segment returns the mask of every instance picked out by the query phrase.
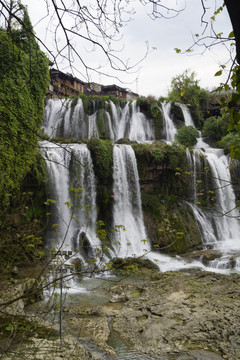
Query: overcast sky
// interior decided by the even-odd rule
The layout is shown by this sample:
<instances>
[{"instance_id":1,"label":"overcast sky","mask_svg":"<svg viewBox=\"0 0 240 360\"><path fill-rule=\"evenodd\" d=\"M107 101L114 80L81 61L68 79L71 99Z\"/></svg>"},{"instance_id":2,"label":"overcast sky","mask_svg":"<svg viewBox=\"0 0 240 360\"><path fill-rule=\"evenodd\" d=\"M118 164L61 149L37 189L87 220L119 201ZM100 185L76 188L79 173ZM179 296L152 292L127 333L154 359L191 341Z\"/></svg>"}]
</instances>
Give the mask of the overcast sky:
<instances>
[{"instance_id":1,"label":"overcast sky","mask_svg":"<svg viewBox=\"0 0 240 360\"><path fill-rule=\"evenodd\" d=\"M229 58L229 54L224 45L215 46L211 50L207 50L202 54L203 48L195 48L191 54L177 54L173 48L187 49L192 45L194 34L202 34L204 27L201 23L202 8L200 0L186 0L186 4L183 0L165 0L166 3L179 8L186 7L178 16L172 19L163 19L151 20L147 13L149 9L139 5L139 1L130 0L130 5L137 10L132 21L122 29L123 35L121 40L118 44L118 48L124 49L119 54L124 60L129 58L131 63L136 63L144 55L147 41L150 49L155 48L136 68L136 73L129 75L122 73L117 75L124 83L120 83L115 79L107 78L102 75L92 74L91 80L98 83L107 84L115 83L123 87L129 88L133 91L145 96L152 95L158 97L167 95L171 80L174 76L178 75L186 69L196 72L198 78L202 87L212 90L224 78L214 77L214 75L219 69L219 64L225 64ZM49 16L39 23L38 22L46 13L46 6L44 0L22 0L28 7L29 14L37 36L40 37L49 48L54 49L53 41L51 35L45 31L50 19ZM231 30L231 26L226 9L222 13L217 16L215 27L217 32L223 32L227 37ZM90 64L95 66L106 65L101 69L110 74L112 73L108 69L106 59L102 59L97 53L90 52L85 54L85 60ZM211 8L205 16L205 20L209 20L215 9L222 4L223 0L206 0L205 4ZM83 53L86 48L76 41L75 46L77 51ZM76 60L75 67L80 71L75 76L81 78L81 65ZM67 72L66 62L58 63L60 69ZM61 35L57 39L61 44Z\"/></svg>"}]
</instances>

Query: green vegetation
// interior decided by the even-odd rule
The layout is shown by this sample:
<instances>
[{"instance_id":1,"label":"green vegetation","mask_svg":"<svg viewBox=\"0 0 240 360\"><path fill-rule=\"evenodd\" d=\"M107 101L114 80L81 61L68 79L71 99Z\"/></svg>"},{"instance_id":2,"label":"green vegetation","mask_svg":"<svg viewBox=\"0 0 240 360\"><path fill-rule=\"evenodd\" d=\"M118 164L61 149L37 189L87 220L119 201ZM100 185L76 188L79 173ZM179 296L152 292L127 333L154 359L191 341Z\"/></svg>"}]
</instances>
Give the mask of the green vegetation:
<instances>
[{"instance_id":1,"label":"green vegetation","mask_svg":"<svg viewBox=\"0 0 240 360\"><path fill-rule=\"evenodd\" d=\"M229 96L225 97L222 102L222 108L229 114L228 129L229 132L236 135L229 135L228 139L223 139L223 144L224 144L235 137L235 141L231 141L230 149L231 157L240 160L240 150L238 138L239 138L240 122L240 113L239 109L240 101L240 65L236 65L232 71L230 82L231 82L232 92ZM221 84L218 89L220 91L224 90L227 91L231 88L228 84Z\"/></svg>"},{"instance_id":2,"label":"green vegetation","mask_svg":"<svg viewBox=\"0 0 240 360\"><path fill-rule=\"evenodd\" d=\"M157 189L156 185L152 191L142 191L142 203L146 221L146 225L148 233L151 239L152 244L155 250L160 250L161 252L181 254L201 247L202 244L201 235L195 220L190 210L183 204L179 202L180 198L177 189L174 189L169 183L169 190L172 192L168 194L165 191L167 187L167 184L163 182ZM180 197L183 198L182 192Z\"/></svg>"},{"instance_id":3,"label":"green vegetation","mask_svg":"<svg viewBox=\"0 0 240 360\"><path fill-rule=\"evenodd\" d=\"M32 33L32 27L26 9L21 5L23 13L23 26L19 29L11 29L12 31L8 32L4 29L0 29L0 61L2 66L0 76L0 116L1 120L0 127L0 168L1 178L0 187L1 201L6 202L8 193L19 188L21 182L34 163L38 152L37 147L37 143L38 139L37 132L41 125L44 112L44 105L43 101L46 94L49 79L48 76L48 60L40 50Z\"/></svg>"},{"instance_id":4,"label":"green vegetation","mask_svg":"<svg viewBox=\"0 0 240 360\"><path fill-rule=\"evenodd\" d=\"M91 152L91 154L94 166L95 174L100 182L103 184L109 184L109 181L112 177L112 166L113 162L112 147L112 142L109 140L102 140L98 138L91 138L88 142L88 147Z\"/></svg>"},{"instance_id":5,"label":"green vegetation","mask_svg":"<svg viewBox=\"0 0 240 360\"><path fill-rule=\"evenodd\" d=\"M103 109L99 109L97 113L97 124L99 136L102 139L110 139L110 131L109 127L108 118L106 113Z\"/></svg>"},{"instance_id":6,"label":"green vegetation","mask_svg":"<svg viewBox=\"0 0 240 360\"><path fill-rule=\"evenodd\" d=\"M140 176L145 174L149 165L152 167L167 169L172 171L176 171L176 168L180 167L184 169L186 168L186 155L184 147L176 144L170 145L160 141L156 141L152 144L131 144L134 150L136 155L138 165L138 169Z\"/></svg>"},{"instance_id":7,"label":"green vegetation","mask_svg":"<svg viewBox=\"0 0 240 360\"><path fill-rule=\"evenodd\" d=\"M236 132L231 132L229 133L221 139L220 144L224 149L226 152L230 152L233 149L238 149L240 142L240 134Z\"/></svg>"},{"instance_id":8,"label":"green vegetation","mask_svg":"<svg viewBox=\"0 0 240 360\"><path fill-rule=\"evenodd\" d=\"M111 214L111 204L112 186L113 180L112 176L113 156L113 148L111 140L103 140L96 138L91 138L87 144L90 151L94 167L94 170L97 181L97 202L99 209L98 214L98 218L104 221L108 225L110 220Z\"/></svg>"},{"instance_id":9,"label":"green vegetation","mask_svg":"<svg viewBox=\"0 0 240 360\"><path fill-rule=\"evenodd\" d=\"M41 126L44 113L44 100L47 90L49 81L48 60L39 47L34 37L32 26L26 8L19 3L18 8L22 22L21 27L14 27L10 18L7 29L0 28L0 61L1 65L0 80L0 202L0 223L1 241L0 254L2 261L0 270L7 271L7 260L14 265L15 259L17 264L25 264L36 256L36 260L43 255L40 249L41 241L39 234L41 218L44 211L40 203L44 195L43 186L45 174L44 166L41 162L38 149L38 131Z\"/></svg>"},{"instance_id":10,"label":"green vegetation","mask_svg":"<svg viewBox=\"0 0 240 360\"><path fill-rule=\"evenodd\" d=\"M218 116L219 117L214 116L207 118L204 123L202 131L202 135L205 136L209 136L218 141L222 139L222 137L226 135L227 134L228 120L229 116L227 114L223 114L223 116L222 117Z\"/></svg>"},{"instance_id":11,"label":"green vegetation","mask_svg":"<svg viewBox=\"0 0 240 360\"><path fill-rule=\"evenodd\" d=\"M204 111L208 106L210 96L208 92L204 89L199 86L199 80L196 79L196 75L194 72L190 73L189 70L185 70L183 73L173 78L171 82L170 93L169 91L168 97L170 101L183 103L189 107L193 117L194 122L197 127L201 127L203 120L204 115Z\"/></svg>"},{"instance_id":12,"label":"green vegetation","mask_svg":"<svg viewBox=\"0 0 240 360\"><path fill-rule=\"evenodd\" d=\"M197 139L199 136L198 130L192 126L184 126L180 128L175 136L175 139L181 144L187 147L191 147L195 145L197 143Z\"/></svg>"},{"instance_id":13,"label":"green vegetation","mask_svg":"<svg viewBox=\"0 0 240 360\"><path fill-rule=\"evenodd\" d=\"M173 102L171 104L171 118L173 119L174 123L178 129L184 125L184 117L182 109L177 105Z\"/></svg>"}]
</instances>

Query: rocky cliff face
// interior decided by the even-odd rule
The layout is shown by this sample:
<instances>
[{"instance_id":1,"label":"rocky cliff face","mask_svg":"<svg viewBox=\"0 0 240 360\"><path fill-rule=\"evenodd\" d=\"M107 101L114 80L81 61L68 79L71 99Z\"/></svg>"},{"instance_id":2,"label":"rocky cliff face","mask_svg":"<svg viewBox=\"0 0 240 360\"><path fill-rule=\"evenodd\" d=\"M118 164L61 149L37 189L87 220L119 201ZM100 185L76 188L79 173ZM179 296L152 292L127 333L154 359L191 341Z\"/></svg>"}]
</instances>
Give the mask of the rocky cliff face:
<instances>
[{"instance_id":1,"label":"rocky cliff face","mask_svg":"<svg viewBox=\"0 0 240 360\"><path fill-rule=\"evenodd\" d=\"M162 142L157 142L150 146L146 145L133 145L137 159L141 188L142 203L146 229L154 248L163 252L180 254L195 250L202 249L201 233L195 219L186 202L191 200L192 194L190 187L191 178L187 164L185 149L180 146L170 146Z\"/></svg>"}]
</instances>

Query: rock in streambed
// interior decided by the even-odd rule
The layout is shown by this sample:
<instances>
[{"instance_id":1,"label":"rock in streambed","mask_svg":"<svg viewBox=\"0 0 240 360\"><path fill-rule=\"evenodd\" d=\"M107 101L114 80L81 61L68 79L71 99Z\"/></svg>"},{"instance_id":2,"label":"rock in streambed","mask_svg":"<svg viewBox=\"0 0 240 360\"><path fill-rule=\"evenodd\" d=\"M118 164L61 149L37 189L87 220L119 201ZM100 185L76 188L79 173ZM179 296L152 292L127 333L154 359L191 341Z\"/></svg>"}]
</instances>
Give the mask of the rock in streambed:
<instances>
[{"instance_id":1,"label":"rock in streambed","mask_svg":"<svg viewBox=\"0 0 240 360\"><path fill-rule=\"evenodd\" d=\"M68 311L71 315L70 327L78 328L78 336L89 338L94 341L96 345L109 352L113 351L108 347L108 341L111 329L118 333L120 337L128 343L132 349L140 353L161 355L173 353L185 354L189 356L195 352L212 354L212 359L222 359L235 360L240 359L240 276L236 274L226 275L199 271L195 271L189 274L178 272L159 273L156 280L138 284L113 285L107 290L111 296L110 301L96 307L78 305ZM199 359L209 359L203 355ZM195 359L193 355L186 359Z\"/></svg>"}]
</instances>

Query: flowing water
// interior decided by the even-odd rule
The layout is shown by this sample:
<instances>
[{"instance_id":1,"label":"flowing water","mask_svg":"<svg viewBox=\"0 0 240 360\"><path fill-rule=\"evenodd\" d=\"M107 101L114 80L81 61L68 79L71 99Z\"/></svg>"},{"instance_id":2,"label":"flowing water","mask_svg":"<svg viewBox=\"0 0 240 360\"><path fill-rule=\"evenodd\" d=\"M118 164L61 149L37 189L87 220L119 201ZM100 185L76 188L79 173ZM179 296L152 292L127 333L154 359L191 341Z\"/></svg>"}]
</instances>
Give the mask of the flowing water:
<instances>
[{"instance_id":1,"label":"flowing water","mask_svg":"<svg viewBox=\"0 0 240 360\"><path fill-rule=\"evenodd\" d=\"M96 203L96 192L95 177L90 152L85 144L58 145L54 145L48 142L40 142L40 149L46 161L49 178L49 190L51 202L54 206L53 217L51 222L54 226L54 230L49 228L49 238L53 238L53 244L48 243L50 247L56 246L62 250L76 251L81 260L85 257L93 257L95 252L95 248L101 246L101 242L96 236L96 222L97 218Z\"/></svg>"},{"instance_id":2,"label":"flowing water","mask_svg":"<svg viewBox=\"0 0 240 360\"><path fill-rule=\"evenodd\" d=\"M165 132L166 136L166 140L168 143L172 143L174 141L175 135L177 132L177 130L175 126L173 121L170 116L171 103L166 101L162 103L162 109L164 118Z\"/></svg>"},{"instance_id":3,"label":"flowing water","mask_svg":"<svg viewBox=\"0 0 240 360\"><path fill-rule=\"evenodd\" d=\"M192 154L187 149L186 154L189 165L192 170L193 200L189 205L199 225L202 235L203 244L207 247L211 246L223 253L223 257L209 264L212 267L225 269L229 264L228 257L240 251L238 211L234 192L231 183L231 178L228 159L221 149L213 149L204 142L201 135ZM81 247L84 241L88 246L83 256L94 254L94 248L101 245L95 234L97 217L96 208L96 194L94 172L90 154L85 145L69 145L67 153L64 146L56 146L49 148L49 144L43 146L46 159L51 160L47 166L52 185L52 197L57 200L56 212L60 219L58 231L64 246L73 249ZM205 268L200 262L191 263L179 258L174 258L150 251L150 241L147 236L144 224L141 206L141 198L137 166L134 152L130 145L114 145L113 156L114 160L113 171L114 186L113 227L118 226L110 252L111 256L138 256L144 254L157 263L161 271L172 270L194 266ZM74 106L72 101L48 100L45 111L44 131L50 136L54 137L59 136L67 137L84 138L98 137L97 110L91 115L85 114L82 101L78 99ZM147 120L140 111L136 101L127 104L122 108L110 101L106 106L105 114L110 138L115 141L122 137L141 142L154 140L154 133L153 122ZM210 210L202 209L198 206L199 200L199 174L203 172L203 168L210 168L212 186L206 192L214 192L216 206ZM163 102L162 107L165 125L166 141L172 144L177 130L171 117L170 109L171 103ZM71 210L65 203L71 203L72 194L68 191L70 187L83 189L76 216L78 223L72 219ZM182 110L186 126L194 126L190 112L186 106L176 103ZM238 268L240 261L236 256L234 267Z\"/></svg>"},{"instance_id":4,"label":"flowing water","mask_svg":"<svg viewBox=\"0 0 240 360\"><path fill-rule=\"evenodd\" d=\"M231 182L230 165L229 158L224 153L222 149L211 148L208 144L205 143L200 134L198 141L194 149L192 157L194 191L194 203L190 204L196 219L201 227L203 242L206 246L210 244L213 248L222 252L222 257L209 263L210 268L223 269L228 269L233 267L238 268L240 249L240 237L239 239L240 229L239 212L237 207L235 194ZM196 205L199 199L197 192L197 181L200 173L204 171L209 166L211 179L212 187L205 190L210 193L214 193L215 201L215 206L210 210L205 210L201 209ZM185 105L177 104L182 108L186 126L194 126L190 112ZM238 254L234 262L229 259Z\"/></svg>"},{"instance_id":5,"label":"flowing water","mask_svg":"<svg viewBox=\"0 0 240 360\"><path fill-rule=\"evenodd\" d=\"M192 169L193 200L189 205L200 227L204 245L213 247L223 253L222 257L211 262L207 268L199 261L191 261L178 257L172 257L151 251L151 246L145 229L142 211L140 186L136 160L132 146L115 144L113 148L113 227L116 231L109 253L112 257L145 256L158 264L160 271L177 270L196 267L208 270L212 268L225 270L233 266L230 256L240 249L240 242L238 236L240 232L239 223L235 218L238 214L234 192L231 185L231 179L228 159L221 150L211 148L200 138L197 145L192 154L187 149L186 154L189 165ZM55 201L54 205L54 213L51 219L53 224L58 224L56 233L49 230L48 240L53 239L53 244L62 249L77 250L77 256L84 262L96 256L96 249L101 248L101 243L96 234L97 209L96 202L96 187L94 171L90 153L85 144L55 145L48 142L41 142L39 146L46 161L49 178L49 188L50 198ZM96 110L90 117L84 113L82 102L80 98L73 107L70 101L66 101L63 106L61 100L49 100L46 106L45 113L44 131L50 136L54 137L59 136L67 137L84 138L98 137L99 133ZM111 111L105 110L110 139L115 141L120 138L127 137L132 140L143 141L154 140L154 133L153 124L146 119L137 106L136 102L132 102L131 109L127 103L124 108L117 107L114 103L110 102ZM118 360L151 360L158 359L162 360L209 359L208 355L203 353L195 356L193 352L189 355L150 356L142 355L132 351L113 331L110 338L110 345L114 346ZM203 165L210 168L217 206L211 210L203 210L197 204L199 197L197 189L198 177ZM170 144L173 140L177 130L170 116L170 103L163 103L162 107L166 128L166 139ZM91 297L85 289L87 280L91 285L93 280L85 279L75 290L89 301ZM187 108L179 104L184 114L185 124L193 126L192 118ZM234 264L236 268L240 267L240 257L236 257Z\"/></svg>"},{"instance_id":6,"label":"flowing water","mask_svg":"<svg viewBox=\"0 0 240 360\"><path fill-rule=\"evenodd\" d=\"M48 99L45 108L45 117L43 125L43 131L51 138L59 137L67 139L67 138L84 139L89 139L92 137L99 137L98 110L97 108L92 115L85 114L83 103L81 98L76 100ZM122 138L128 139L132 141L141 141L141 142L154 140L155 135L154 132L153 120L146 118L144 114L140 112L140 109L135 99L132 103L127 102L124 107L114 104L112 101L106 102L105 110L106 120L102 120L111 140L116 141Z\"/></svg>"},{"instance_id":7,"label":"flowing water","mask_svg":"<svg viewBox=\"0 0 240 360\"><path fill-rule=\"evenodd\" d=\"M119 241L114 245L115 255L119 257L138 256L142 255L150 250L150 245L148 242L143 219L139 181L136 159L134 151L130 145L114 145L113 154L114 165L113 166L113 174L114 184L113 186L114 202L113 212L114 226L119 225L124 225L126 231L121 231Z\"/></svg>"}]
</instances>

